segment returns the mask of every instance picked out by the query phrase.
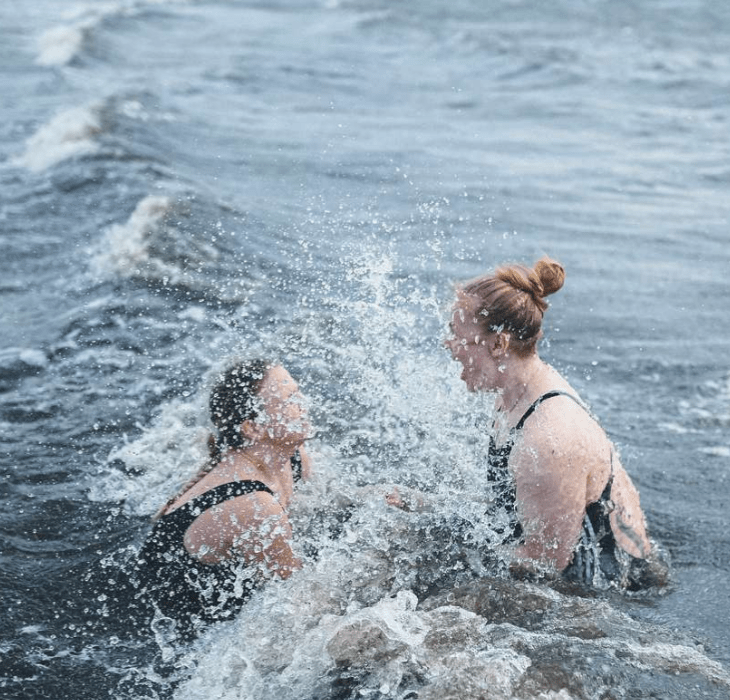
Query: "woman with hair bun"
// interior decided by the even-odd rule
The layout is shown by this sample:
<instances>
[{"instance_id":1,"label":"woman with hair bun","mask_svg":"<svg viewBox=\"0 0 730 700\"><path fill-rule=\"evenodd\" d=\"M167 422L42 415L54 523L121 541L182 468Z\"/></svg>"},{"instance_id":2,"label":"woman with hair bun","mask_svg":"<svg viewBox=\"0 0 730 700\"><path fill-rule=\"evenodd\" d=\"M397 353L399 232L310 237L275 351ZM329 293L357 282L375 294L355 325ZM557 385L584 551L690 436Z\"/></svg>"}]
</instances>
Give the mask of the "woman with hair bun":
<instances>
[{"instance_id":1,"label":"woman with hair bun","mask_svg":"<svg viewBox=\"0 0 730 700\"><path fill-rule=\"evenodd\" d=\"M637 491L620 462L614 447L576 392L560 374L540 358L537 351L548 296L561 289L566 275L561 264L544 256L533 268L515 264L502 266L493 273L459 285L450 325L451 335L444 343L462 367L461 377L469 391L497 392L498 396L487 461L487 477L494 490L494 505L507 511L511 524L502 532L503 543L514 546L514 571L537 570L562 572L567 578L593 585L615 585L631 589L664 583L667 569L658 559L656 548L648 537Z\"/></svg>"},{"instance_id":2,"label":"woman with hair bun","mask_svg":"<svg viewBox=\"0 0 730 700\"><path fill-rule=\"evenodd\" d=\"M310 428L299 387L284 367L261 360L237 363L222 374L210 393L210 415L215 431L210 440L210 461L156 514L153 528L138 557L139 595L150 602L158 613L175 621L178 634L189 638L204 624L228 618L240 608L260 581L273 577L286 578L302 565L292 550L288 508L297 478L307 477L311 465L302 445L309 436Z\"/></svg>"}]
</instances>

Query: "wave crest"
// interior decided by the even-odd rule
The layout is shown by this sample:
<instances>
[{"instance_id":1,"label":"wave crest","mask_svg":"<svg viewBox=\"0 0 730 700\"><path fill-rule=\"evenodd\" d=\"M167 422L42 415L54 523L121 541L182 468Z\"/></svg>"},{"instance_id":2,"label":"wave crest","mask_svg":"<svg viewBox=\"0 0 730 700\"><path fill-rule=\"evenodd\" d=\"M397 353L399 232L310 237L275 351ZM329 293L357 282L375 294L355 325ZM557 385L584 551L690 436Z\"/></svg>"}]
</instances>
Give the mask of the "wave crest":
<instances>
[{"instance_id":1,"label":"wave crest","mask_svg":"<svg viewBox=\"0 0 730 700\"><path fill-rule=\"evenodd\" d=\"M57 114L46 124L40 127L36 133L27 140L24 153L13 160L13 164L24 167L34 172L40 172L60 162L69 158L95 153L99 149L95 139L103 130L103 103L93 103L85 106L68 109Z\"/></svg>"},{"instance_id":2,"label":"wave crest","mask_svg":"<svg viewBox=\"0 0 730 700\"><path fill-rule=\"evenodd\" d=\"M190 287L197 287L195 269L218 259L218 251L212 246L195 239L187 232L183 231L172 223L172 218L186 216L179 205L168 196L149 195L140 201L126 222L109 227L92 257L92 271L103 277L137 278L146 281Z\"/></svg>"}]
</instances>

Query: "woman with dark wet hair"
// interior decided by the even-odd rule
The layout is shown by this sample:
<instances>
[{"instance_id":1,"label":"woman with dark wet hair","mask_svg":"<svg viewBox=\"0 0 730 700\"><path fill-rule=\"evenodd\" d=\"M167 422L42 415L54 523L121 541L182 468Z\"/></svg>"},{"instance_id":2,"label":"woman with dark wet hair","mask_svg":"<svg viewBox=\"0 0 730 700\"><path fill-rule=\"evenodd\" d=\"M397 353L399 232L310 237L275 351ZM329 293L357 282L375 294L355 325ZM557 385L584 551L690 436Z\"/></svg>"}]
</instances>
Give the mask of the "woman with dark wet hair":
<instances>
[{"instance_id":1,"label":"woman with dark wet hair","mask_svg":"<svg viewBox=\"0 0 730 700\"><path fill-rule=\"evenodd\" d=\"M514 568L561 572L568 578L596 585L611 584L631 588L664 582L667 568L658 560L657 550L648 536L638 493L604 431L568 382L538 356L537 343L542 335L542 320L547 307L546 297L560 290L566 277L562 265L544 257L531 268L521 265L506 265L489 274L459 286L450 324L451 335L444 343L462 367L461 377L469 391L497 392L498 396L486 469L496 497L496 505L506 509L512 521L504 533L505 543L514 546Z\"/></svg>"},{"instance_id":2,"label":"woman with dark wet hair","mask_svg":"<svg viewBox=\"0 0 730 700\"><path fill-rule=\"evenodd\" d=\"M228 618L241 607L255 586L269 577L286 578L302 565L291 548L291 528L287 513L296 478L308 476L310 463L302 444L311 431L297 384L284 367L258 360L236 364L227 370L212 389L209 403L211 420L216 432L210 439L211 457L209 464L161 509L139 556L140 592L151 601L158 613L177 622L178 633L188 637L199 625Z\"/></svg>"}]
</instances>

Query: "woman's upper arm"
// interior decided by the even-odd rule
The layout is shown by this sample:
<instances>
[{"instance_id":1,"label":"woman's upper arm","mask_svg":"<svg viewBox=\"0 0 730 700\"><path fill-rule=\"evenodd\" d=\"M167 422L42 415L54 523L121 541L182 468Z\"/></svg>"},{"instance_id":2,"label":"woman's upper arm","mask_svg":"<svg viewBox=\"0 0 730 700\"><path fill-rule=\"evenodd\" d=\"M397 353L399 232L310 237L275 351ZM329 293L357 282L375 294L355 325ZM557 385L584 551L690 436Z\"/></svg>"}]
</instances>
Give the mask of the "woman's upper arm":
<instances>
[{"instance_id":1,"label":"woman's upper arm","mask_svg":"<svg viewBox=\"0 0 730 700\"><path fill-rule=\"evenodd\" d=\"M581 524L585 511L586 487L586 468L579 449L557 436L525 429L524 438L514 449L509 463L515 476L518 514L523 527L525 542L519 554L550 564L560 571L569 564L580 533Z\"/></svg>"},{"instance_id":2,"label":"woman's upper arm","mask_svg":"<svg viewBox=\"0 0 730 700\"><path fill-rule=\"evenodd\" d=\"M235 499L230 503L235 513L231 513L237 524L236 530L231 543L231 554L243 558L247 563L263 565L273 574L286 578L295 570L301 567L301 563L294 554L291 547L292 532L287 514L273 497L264 491Z\"/></svg>"},{"instance_id":3,"label":"woman's upper arm","mask_svg":"<svg viewBox=\"0 0 730 700\"><path fill-rule=\"evenodd\" d=\"M647 534L644 516L641 509L639 495L633 483L621 464L616 460L611 494L611 498L614 504L614 508L610 514L611 529L619 547L636 558L647 558L652 548Z\"/></svg>"},{"instance_id":4,"label":"woman's upper arm","mask_svg":"<svg viewBox=\"0 0 730 700\"><path fill-rule=\"evenodd\" d=\"M293 553L291 547L291 528L286 513L272 495L266 492L254 492L234 498L202 513L188 529L185 536L185 545L192 556L207 564L216 564L231 558L241 558L246 564L263 566L270 572L285 578L294 570L300 567L300 563Z\"/></svg>"}]
</instances>

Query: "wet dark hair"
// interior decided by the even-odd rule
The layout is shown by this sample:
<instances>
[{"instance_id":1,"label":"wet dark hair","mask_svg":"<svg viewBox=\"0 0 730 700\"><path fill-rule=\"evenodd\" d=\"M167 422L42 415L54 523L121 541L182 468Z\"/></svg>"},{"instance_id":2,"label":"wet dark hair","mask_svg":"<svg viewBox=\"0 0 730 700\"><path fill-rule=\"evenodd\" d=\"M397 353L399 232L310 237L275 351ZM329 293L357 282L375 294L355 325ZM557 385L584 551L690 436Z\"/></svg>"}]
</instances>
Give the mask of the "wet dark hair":
<instances>
[{"instance_id":1,"label":"wet dark hair","mask_svg":"<svg viewBox=\"0 0 730 700\"><path fill-rule=\"evenodd\" d=\"M217 431L217 436L211 433L208 439L209 460L153 517L153 521L162 516L169 505L191 488L215 467L220 461L224 450L229 447L237 448L244 446L245 440L240 431L241 424L246 420L255 420L259 414L259 406L258 394L267 372L276 364L266 360L255 359L236 363L220 375L210 394L209 401L210 417Z\"/></svg>"},{"instance_id":2,"label":"wet dark hair","mask_svg":"<svg viewBox=\"0 0 730 700\"><path fill-rule=\"evenodd\" d=\"M247 420L254 420L258 417L260 406L258 396L263 380L274 363L261 359L255 359L237 363L229 368L221 375L211 391L209 401L210 418L217 431L216 444L216 452L220 453L223 446L237 448L244 446L245 440L240 430L241 424Z\"/></svg>"},{"instance_id":3,"label":"wet dark hair","mask_svg":"<svg viewBox=\"0 0 730 700\"><path fill-rule=\"evenodd\" d=\"M531 268L517 264L504 265L491 274L466 283L458 290L474 303L469 310L474 313L475 321L486 334L504 330L512 334L513 344L517 355L526 356L533 352L542 334L542 321L544 313L548 306L545 297L557 291L564 285L565 273L561 264L547 257L543 257Z\"/></svg>"}]
</instances>

